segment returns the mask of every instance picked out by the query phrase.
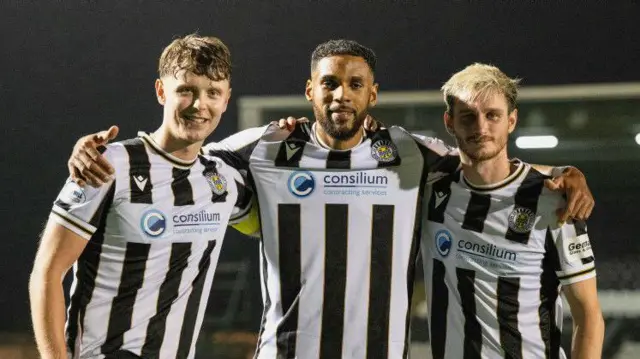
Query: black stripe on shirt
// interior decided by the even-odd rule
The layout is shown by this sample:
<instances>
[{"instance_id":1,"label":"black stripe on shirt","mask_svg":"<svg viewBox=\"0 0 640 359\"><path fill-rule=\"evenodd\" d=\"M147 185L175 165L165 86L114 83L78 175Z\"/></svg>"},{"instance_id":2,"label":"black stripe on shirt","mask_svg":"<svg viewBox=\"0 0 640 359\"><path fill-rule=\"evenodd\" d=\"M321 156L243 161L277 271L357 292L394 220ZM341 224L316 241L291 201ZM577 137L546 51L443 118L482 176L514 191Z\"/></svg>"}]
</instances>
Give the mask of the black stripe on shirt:
<instances>
[{"instance_id":1,"label":"black stripe on shirt","mask_svg":"<svg viewBox=\"0 0 640 359\"><path fill-rule=\"evenodd\" d=\"M326 169L350 169L351 165L351 150L342 151L330 150L326 162Z\"/></svg>"},{"instance_id":2,"label":"black stripe on shirt","mask_svg":"<svg viewBox=\"0 0 640 359\"><path fill-rule=\"evenodd\" d=\"M386 358L388 351L391 286L393 242L394 205L373 205L372 212L372 235L370 269L370 284L368 318L367 347L367 358Z\"/></svg>"},{"instance_id":3,"label":"black stripe on shirt","mask_svg":"<svg viewBox=\"0 0 640 359\"><path fill-rule=\"evenodd\" d=\"M156 305L156 314L150 318L147 328L145 341L141 353L142 358L158 358L166 330L167 324L166 320L172 305L178 296L182 275L188 264L188 259L191 253L191 243L172 243L169 264L169 268L164 281L160 286L158 298Z\"/></svg>"},{"instance_id":4,"label":"black stripe on shirt","mask_svg":"<svg viewBox=\"0 0 640 359\"><path fill-rule=\"evenodd\" d=\"M430 312L431 316L430 325L430 340L433 359L444 359L446 346L447 322L447 313L449 301L448 294L448 290L445 281L446 268L441 260L433 259L432 290L431 307Z\"/></svg>"},{"instance_id":5,"label":"black stripe on shirt","mask_svg":"<svg viewBox=\"0 0 640 359\"><path fill-rule=\"evenodd\" d=\"M545 181L548 177L533 169L530 169L525 178L516 191L514 198L515 203L514 212L519 211L523 211L530 221L534 221L537 213L537 208L540 195ZM516 217L512 220L510 215L509 222L509 228L506 234L505 238L512 241L525 244L528 242L532 227L533 227L533 222L521 231L516 231L512 230L512 222L516 221L515 225L519 224Z\"/></svg>"},{"instance_id":6,"label":"black stripe on shirt","mask_svg":"<svg viewBox=\"0 0 640 359\"><path fill-rule=\"evenodd\" d=\"M191 184L188 178L191 170L185 169L173 168L172 170L172 181L171 186L174 198L174 206L179 206L192 205L194 204L192 188Z\"/></svg>"},{"instance_id":7,"label":"black stripe on shirt","mask_svg":"<svg viewBox=\"0 0 640 359\"><path fill-rule=\"evenodd\" d=\"M475 271L461 268L456 268L456 272L458 281L458 288L462 310L465 319L464 330L464 351L463 358L468 359L481 359L482 336L481 328L476 315L475 286L474 287L475 277Z\"/></svg>"},{"instance_id":8,"label":"black stripe on shirt","mask_svg":"<svg viewBox=\"0 0 640 359\"><path fill-rule=\"evenodd\" d=\"M505 355L504 359L522 359L522 335L518 328L518 320L519 304L518 295L520 287L520 278L516 277L499 277L497 285L497 315L499 326L499 331L501 346Z\"/></svg>"},{"instance_id":9,"label":"black stripe on shirt","mask_svg":"<svg viewBox=\"0 0 640 359\"><path fill-rule=\"evenodd\" d=\"M217 240L210 240L207 245L198 264L198 273L195 277L192 283L192 289L188 299L180 334L180 338L176 355L176 358L187 358L191 352L191 348L195 343L199 333L195 331L196 327L197 317L200 310L200 304L203 297L203 292L206 279L211 263L211 256L217 244ZM205 301L209 297L206 294Z\"/></svg>"},{"instance_id":10,"label":"black stripe on shirt","mask_svg":"<svg viewBox=\"0 0 640 359\"><path fill-rule=\"evenodd\" d=\"M114 181L98 208L89 222L97 228L77 261L77 270L75 274L75 279L78 284L70 299L70 303L68 313L68 326L66 331L67 345L73 356L77 354L75 350L76 341L79 333L83 331L86 308L92 297L100 261L108 211L113 202L115 191L115 181Z\"/></svg>"},{"instance_id":11,"label":"black stripe on shirt","mask_svg":"<svg viewBox=\"0 0 640 359\"><path fill-rule=\"evenodd\" d=\"M301 249L301 216L299 204L278 204L278 236L281 297L283 316L276 329L277 358L295 358L299 302L299 296L301 289L301 261L300 257Z\"/></svg>"},{"instance_id":12,"label":"black stripe on shirt","mask_svg":"<svg viewBox=\"0 0 640 359\"><path fill-rule=\"evenodd\" d=\"M322 316L322 326L319 359L325 359L338 358L342 356L342 345L344 326L344 321L335 319L344 317L345 307L345 294L347 271L348 215L348 204L325 204L325 255L324 286Z\"/></svg>"},{"instance_id":13,"label":"black stripe on shirt","mask_svg":"<svg viewBox=\"0 0 640 359\"><path fill-rule=\"evenodd\" d=\"M576 232L576 236L580 236L586 234L587 234L587 228L586 223L585 221L577 220L573 220L573 224Z\"/></svg>"},{"instance_id":14,"label":"black stripe on shirt","mask_svg":"<svg viewBox=\"0 0 640 359\"><path fill-rule=\"evenodd\" d=\"M462 228L480 233L482 233L484 226L491 204L491 198L489 194L480 194L472 191L470 199L464 217Z\"/></svg>"},{"instance_id":15,"label":"black stripe on shirt","mask_svg":"<svg viewBox=\"0 0 640 359\"><path fill-rule=\"evenodd\" d=\"M545 359L559 359L560 355L561 333L555 322L556 314L556 301L558 297L560 284L555 271L560 270L559 258L552 234L550 229L547 229L545 240L545 253L542 262L542 272L540 278L540 305L538 309L539 321L541 336L545 346Z\"/></svg>"},{"instance_id":16,"label":"black stripe on shirt","mask_svg":"<svg viewBox=\"0 0 640 359\"><path fill-rule=\"evenodd\" d=\"M142 287L144 279L144 275L151 245L144 243L138 243L128 242L126 246L125 256L123 264L118 292L112 301L108 322L108 326L106 339L101 348L102 354L107 354L119 349L123 346L124 333L131 329L133 310L134 305L138 291Z\"/></svg>"},{"instance_id":17,"label":"black stripe on shirt","mask_svg":"<svg viewBox=\"0 0 640 359\"><path fill-rule=\"evenodd\" d=\"M451 184L453 180L453 176L449 175L432 184L432 189L430 199L429 198L427 217L429 221L440 223L444 223L444 215L449 201L451 197Z\"/></svg>"},{"instance_id":18,"label":"black stripe on shirt","mask_svg":"<svg viewBox=\"0 0 640 359\"><path fill-rule=\"evenodd\" d=\"M150 169L151 167L145 145L142 139L138 138L134 139L128 140L122 142L129 156L130 193L130 203L139 203L152 204L152 190L153 186L151 182L150 173Z\"/></svg>"}]
</instances>

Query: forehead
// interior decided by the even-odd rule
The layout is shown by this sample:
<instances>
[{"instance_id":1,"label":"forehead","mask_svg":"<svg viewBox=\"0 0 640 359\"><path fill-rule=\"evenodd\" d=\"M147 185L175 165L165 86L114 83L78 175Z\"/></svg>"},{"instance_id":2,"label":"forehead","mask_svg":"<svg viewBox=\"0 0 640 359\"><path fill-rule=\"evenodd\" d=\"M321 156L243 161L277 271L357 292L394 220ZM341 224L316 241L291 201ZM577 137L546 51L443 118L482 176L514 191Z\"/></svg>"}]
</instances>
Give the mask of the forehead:
<instances>
[{"instance_id":1,"label":"forehead","mask_svg":"<svg viewBox=\"0 0 640 359\"><path fill-rule=\"evenodd\" d=\"M506 111L508 108L508 103L506 97L502 92L493 90L494 91L489 90L481 93L473 92L463 93L457 96L454 96L454 111L458 112L471 110L476 111L481 111L491 109L503 109Z\"/></svg>"},{"instance_id":2,"label":"forehead","mask_svg":"<svg viewBox=\"0 0 640 359\"><path fill-rule=\"evenodd\" d=\"M358 56L344 55L336 55L334 56L326 57L319 60L316 65L312 75L320 77L323 76L351 77L358 76L364 78L373 78L373 75L369 66L364 58Z\"/></svg>"},{"instance_id":3,"label":"forehead","mask_svg":"<svg viewBox=\"0 0 640 359\"><path fill-rule=\"evenodd\" d=\"M206 88L206 87L225 88L230 88L230 83L228 79L221 80L217 81L212 80L204 75L198 75L190 71L184 70L180 70L174 75L167 75L162 78L163 83L166 85L171 85L176 86L187 85Z\"/></svg>"}]
</instances>

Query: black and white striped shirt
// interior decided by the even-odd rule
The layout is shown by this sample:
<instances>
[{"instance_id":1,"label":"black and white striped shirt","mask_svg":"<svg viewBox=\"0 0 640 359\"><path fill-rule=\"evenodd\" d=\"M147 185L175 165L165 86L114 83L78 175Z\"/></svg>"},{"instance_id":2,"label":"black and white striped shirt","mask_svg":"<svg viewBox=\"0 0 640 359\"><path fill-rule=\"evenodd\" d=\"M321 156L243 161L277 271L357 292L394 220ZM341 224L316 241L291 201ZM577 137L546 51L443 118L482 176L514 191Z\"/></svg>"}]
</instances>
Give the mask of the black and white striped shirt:
<instances>
[{"instance_id":1,"label":"black and white striped shirt","mask_svg":"<svg viewBox=\"0 0 640 359\"><path fill-rule=\"evenodd\" d=\"M560 286L595 277L594 259L584 222L577 222L558 225L555 212L562 204L562 196L545 189L543 181L548 178L525 163L514 161L515 172L497 185L478 187L468 182L460 171L433 184L425 204L428 212L425 223L422 247L430 322L430 334L433 358L469 358L566 358L560 346L562 318L562 303L559 297Z\"/></svg>"},{"instance_id":2,"label":"black and white striped shirt","mask_svg":"<svg viewBox=\"0 0 640 359\"><path fill-rule=\"evenodd\" d=\"M362 143L350 150L340 151L325 149L313 136L314 131L306 125L298 125L292 133L274 126L248 130L231 137L221 144L208 146L214 155L219 150L234 150L250 172L259 203L262 232L261 248L263 300L265 308L256 358L406 358L408 353L408 335L415 262L418 252L422 196L429 173L434 178L457 169L459 161L442 142L431 139L418 139L398 127L369 133Z\"/></svg>"},{"instance_id":3,"label":"black and white striped shirt","mask_svg":"<svg viewBox=\"0 0 640 359\"><path fill-rule=\"evenodd\" d=\"M70 358L100 358L117 350L126 350L146 358L193 358L196 340L199 332L222 242L228 222L240 220L247 213L252 196L239 172L219 158L200 154L192 163L181 160L165 152L146 133L137 138L108 145L104 155L115 169L115 180L99 189L88 187L82 189L69 180L55 202L50 218L88 240L87 246L75 264L66 332Z\"/></svg>"}]
</instances>

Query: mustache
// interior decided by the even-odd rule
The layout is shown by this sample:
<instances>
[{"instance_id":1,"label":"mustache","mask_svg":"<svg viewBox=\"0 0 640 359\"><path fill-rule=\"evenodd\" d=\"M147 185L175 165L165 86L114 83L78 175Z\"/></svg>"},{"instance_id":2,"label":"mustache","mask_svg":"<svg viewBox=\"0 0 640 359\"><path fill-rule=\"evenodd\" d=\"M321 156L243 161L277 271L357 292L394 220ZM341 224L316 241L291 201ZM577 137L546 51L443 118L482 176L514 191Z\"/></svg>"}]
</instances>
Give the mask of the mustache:
<instances>
[{"instance_id":1,"label":"mustache","mask_svg":"<svg viewBox=\"0 0 640 359\"><path fill-rule=\"evenodd\" d=\"M495 139L491 136L485 135L471 135L473 136L469 136L464 140L467 142L478 142L491 141Z\"/></svg>"},{"instance_id":2,"label":"mustache","mask_svg":"<svg viewBox=\"0 0 640 359\"><path fill-rule=\"evenodd\" d=\"M338 106L329 106L326 108L326 112L328 113L335 112L354 112L355 114L355 109L351 107L342 105Z\"/></svg>"}]
</instances>

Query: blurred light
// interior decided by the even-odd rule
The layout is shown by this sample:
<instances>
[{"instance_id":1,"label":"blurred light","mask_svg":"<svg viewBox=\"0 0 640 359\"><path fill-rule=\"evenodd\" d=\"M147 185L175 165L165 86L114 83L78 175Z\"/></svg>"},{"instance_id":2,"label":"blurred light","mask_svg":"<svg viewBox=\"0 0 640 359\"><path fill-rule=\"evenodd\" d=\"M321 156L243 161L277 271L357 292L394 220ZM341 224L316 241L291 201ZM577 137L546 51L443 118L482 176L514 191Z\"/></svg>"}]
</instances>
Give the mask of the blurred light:
<instances>
[{"instance_id":1,"label":"blurred light","mask_svg":"<svg viewBox=\"0 0 640 359\"><path fill-rule=\"evenodd\" d=\"M638 145L640 145L640 133L639 133L635 136L635 140Z\"/></svg>"},{"instance_id":2,"label":"blurred light","mask_svg":"<svg viewBox=\"0 0 640 359\"><path fill-rule=\"evenodd\" d=\"M554 136L549 135L545 136L521 136L516 139L515 143L518 148L527 149L553 148L557 147L558 139ZM638 137L635 138L638 140Z\"/></svg>"}]
</instances>

